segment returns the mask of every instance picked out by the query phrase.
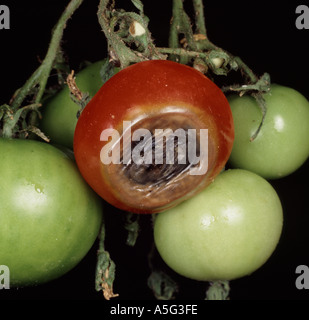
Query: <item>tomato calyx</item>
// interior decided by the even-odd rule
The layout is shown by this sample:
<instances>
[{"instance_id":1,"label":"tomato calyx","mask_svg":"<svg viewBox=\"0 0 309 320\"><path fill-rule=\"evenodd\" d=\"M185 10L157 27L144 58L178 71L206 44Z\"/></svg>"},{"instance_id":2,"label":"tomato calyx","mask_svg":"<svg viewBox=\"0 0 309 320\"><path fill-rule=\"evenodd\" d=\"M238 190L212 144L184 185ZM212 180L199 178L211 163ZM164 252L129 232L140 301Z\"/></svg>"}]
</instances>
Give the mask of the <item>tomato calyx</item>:
<instances>
[{"instance_id":1,"label":"tomato calyx","mask_svg":"<svg viewBox=\"0 0 309 320\"><path fill-rule=\"evenodd\" d=\"M271 89L271 79L269 73L264 73L260 78L255 80L253 84L245 85L237 85L225 87L222 88L223 92L231 91L232 92L238 92L240 97L246 94L250 94L256 101L259 108L262 114L262 117L258 127L252 135L250 139L251 142L255 140L260 132L265 120L267 109L267 105L265 99L265 94L269 93Z\"/></svg>"}]
</instances>

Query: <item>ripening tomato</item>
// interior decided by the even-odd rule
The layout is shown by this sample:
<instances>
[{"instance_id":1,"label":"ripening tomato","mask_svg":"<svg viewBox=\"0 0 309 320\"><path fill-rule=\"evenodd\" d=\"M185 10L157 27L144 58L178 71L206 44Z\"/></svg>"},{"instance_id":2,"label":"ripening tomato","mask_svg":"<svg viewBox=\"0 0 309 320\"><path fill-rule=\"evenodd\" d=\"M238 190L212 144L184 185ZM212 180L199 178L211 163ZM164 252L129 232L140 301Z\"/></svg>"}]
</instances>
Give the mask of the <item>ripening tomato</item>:
<instances>
[{"instance_id":1,"label":"ripening tomato","mask_svg":"<svg viewBox=\"0 0 309 320\"><path fill-rule=\"evenodd\" d=\"M0 138L0 264L8 266L10 273L10 285L16 287L41 284L60 277L76 266L88 252L96 240L102 221L102 201L87 184L81 176L75 164L66 154L54 147L43 142L17 139L12 140Z\"/></svg>"},{"instance_id":2,"label":"ripening tomato","mask_svg":"<svg viewBox=\"0 0 309 320\"><path fill-rule=\"evenodd\" d=\"M123 210L139 213L154 213L173 206L198 192L208 185L223 168L230 155L234 137L233 119L227 99L219 88L200 72L188 66L169 61L155 60L137 63L122 70L105 83L82 112L77 124L74 137L74 152L77 164L84 178L95 191L109 203Z\"/></svg>"},{"instance_id":3,"label":"ripening tomato","mask_svg":"<svg viewBox=\"0 0 309 320\"><path fill-rule=\"evenodd\" d=\"M281 202L276 192L267 180L249 171L238 169L231 169L225 171L218 176L211 185L194 197L169 210L158 214L154 224L154 240L159 253L170 268L181 275L191 279L202 281L231 280L248 275L260 268L269 258L276 248L281 236L283 223L283 214Z\"/></svg>"}]
</instances>

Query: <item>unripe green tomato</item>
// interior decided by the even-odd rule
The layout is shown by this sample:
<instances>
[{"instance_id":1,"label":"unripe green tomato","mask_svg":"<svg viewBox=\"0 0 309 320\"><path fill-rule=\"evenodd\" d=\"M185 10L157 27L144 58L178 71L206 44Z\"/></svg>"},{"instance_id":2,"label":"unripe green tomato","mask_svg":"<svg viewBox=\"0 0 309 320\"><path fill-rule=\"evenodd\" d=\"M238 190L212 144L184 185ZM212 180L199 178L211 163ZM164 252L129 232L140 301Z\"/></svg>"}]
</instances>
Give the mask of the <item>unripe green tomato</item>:
<instances>
[{"instance_id":1,"label":"unripe green tomato","mask_svg":"<svg viewBox=\"0 0 309 320\"><path fill-rule=\"evenodd\" d=\"M274 179L283 177L292 173L302 166L309 156L309 102L305 97L295 90L290 88L279 85L272 85L269 93L265 94L265 98L267 111L264 123L257 137L251 142L251 138L256 131L262 119L262 113L255 99L250 96L243 96L233 95L228 98L232 110L235 130L235 139L231 155L229 161L232 167L236 168L240 168L252 171L267 179Z\"/></svg>"},{"instance_id":2,"label":"unripe green tomato","mask_svg":"<svg viewBox=\"0 0 309 320\"><path fill-rule=\"evenodd\" d=\"M40 124L41 130L50 138L52 143L62 145L72 149L73 147L73 138L76 125L78 119L77 114L80 108L71 98L69 88L66 86L59 92L45 103L42 110L42 120ZM101 68L105 61L103 60L91 64L79 72L76 76L76 83L79 89L84 93L88 93L92 98L102 85L103 83L100 73Z\"/></svg>"},{"instance_id":3,"label":"unripe green tomato","mask_svg":"<svg viewBox=\"0 0 309 320\"><path fill-rule=\"evenodd\" d=\"M99 232L102 221L102 202L82 178L74 162L66 154L47 143L31 140L15 139L11 140L0 138L0 145L0 264L8 266L10 273L10 286L15 287L40 284L58 278L74 268L85 256L93 245Z\"/></svg>"},{"instance_id":4,"label":"unripe green tomato","mask_svg":"<svg viewBox=\"0 0 309 320\"><path fill-rule=\"evenodd\" d=\"M168 266L176 272L185 277L201 281L230 280L242 277L250 274L259 268L269 259L276 247L281 235L283 223L283 215L281 203L275 190L265 179L249 171L238 169L230 169L220 174L211 185L192 198L171 209L158 214L154 224L154 240L159 253Z\"/></svg>"}]
</instances>

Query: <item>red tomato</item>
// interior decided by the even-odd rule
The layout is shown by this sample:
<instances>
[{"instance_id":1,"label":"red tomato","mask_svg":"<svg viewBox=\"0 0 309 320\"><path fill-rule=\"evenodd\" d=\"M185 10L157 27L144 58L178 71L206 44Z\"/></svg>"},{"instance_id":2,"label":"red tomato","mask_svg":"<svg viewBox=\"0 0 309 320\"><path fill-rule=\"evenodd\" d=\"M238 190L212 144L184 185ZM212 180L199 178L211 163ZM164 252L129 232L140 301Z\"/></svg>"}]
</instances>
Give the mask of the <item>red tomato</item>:
<instances>
[{"instance_id":1,"label":"red tomato","mask_svg":"<svg viewBox=\"0 0 309 320\"><path fill-rule=\"evenodd\" d=\"M77 124L74 137L74 150L76 161L81 173L90 186L104 199L114 206L126 211L138 213L155 213L174 206L182 201L191 197L207 186L222 170L230 155L234 138L234 129L231 111L226 98L220 89L210 80L194 68L169 61L155 60L137 63L122 70L105 83L82 112Z\"/></svg>"}]
</instances>

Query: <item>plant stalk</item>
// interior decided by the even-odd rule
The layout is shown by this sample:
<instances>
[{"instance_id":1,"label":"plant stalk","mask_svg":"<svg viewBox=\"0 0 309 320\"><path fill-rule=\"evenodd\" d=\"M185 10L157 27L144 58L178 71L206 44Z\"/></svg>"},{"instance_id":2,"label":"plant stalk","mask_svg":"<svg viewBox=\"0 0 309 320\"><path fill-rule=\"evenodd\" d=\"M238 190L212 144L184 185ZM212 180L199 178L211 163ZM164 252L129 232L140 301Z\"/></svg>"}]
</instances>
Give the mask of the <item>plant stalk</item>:
<instances>
[{"instance_id":1,"label":"plant stalk","mask_svg":"<svg viewBox=\"0 0 309 320\"><path fill-rule=\"evenodd\" d=\"M63 37L63 33L68 21L76 10L82 4L83 0L71 0L61 16L53 30L52 36L47 53L42 63L38 68L26 82L22 88L18 91L16 95L13 99L11 106L12 110L15 111L20 107L22 103L29 93L35 86L39 86L38 92L35 98L35 103L39 103L41 100L45 90L48 78L50 74L53 64L58 53L60 49L60 43Z\"/></svg>"},{"instance_id":2,"label":"plant stalk","mask_svg":"<svg viewBox=\"0 0 309 320\"><path fill-rule=\"evenodd\" d=\"M205 23L204 8L203 1L201 0L193 0L193 4L195 16L196 32L196 33L204 35L207 37L206 25Z\"/></svg>"}]
</instances>

